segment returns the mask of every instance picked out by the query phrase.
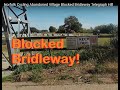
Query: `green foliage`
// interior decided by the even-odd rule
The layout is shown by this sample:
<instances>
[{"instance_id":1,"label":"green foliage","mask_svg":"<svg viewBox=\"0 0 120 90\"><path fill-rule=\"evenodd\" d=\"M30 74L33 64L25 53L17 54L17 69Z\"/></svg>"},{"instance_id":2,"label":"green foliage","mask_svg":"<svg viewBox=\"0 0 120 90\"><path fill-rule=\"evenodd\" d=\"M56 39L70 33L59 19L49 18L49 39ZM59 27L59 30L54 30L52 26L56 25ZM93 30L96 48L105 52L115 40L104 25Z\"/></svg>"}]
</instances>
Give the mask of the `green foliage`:
<instances>
[{"instance_id":1,"label":"green foliage","mask_svg":"<svg viewBox=\"0 0 120 90\"><path fill-rule=\"evenodd\" d=\"M97 74L101 74L101 73L109 73L110 74L110 73L113 73L116 74L118 72L118 69L115 68L111 68L106 66L106 67L104 63L102 64L101 63L98 63L95 65L95 68L94 71L95 71L95 73L97 73ZM104 65L103 65L104 64ZM117 66L116 67L117 67Z\"/></svg>"},{"instance_id":2,"label":"green foliage","mask_svg":"<svg viewBox=\"0 0 120 90\"><path fill-rule=\"evenodd\" d=\"M80 33L93 33L93 29L92 28L88 29L82 28L80 29Z\"/></svg>"},{"instance_id":3,"label":"green foliage","mask_svg":"<svg viewBox=\"0 0 120 90\"><path fill-rule=\"evenodd\" d=\"M90 60L88 59L92 58L92 54L93 53L89 52L89 50L83 50L80 54L81 57L80 60Z\"/></svg>"},{"instance_id":4,"label":"green foliage","mask_svg":"<svg viewBox=\"0 0 120 90\"><path fill-rule=\"evenodd\" d=\"M40 30L40 33L48 33L48 30Z\"/></svg>"},{"instance_id":5,"label":"green foliage","mask_svg":"<svg viewBox=\"0 0 120 90\"><path fill-rule=\"evenodd\" d=\"M7 76L2 78L2 82L4 82L8 81L13 82L13 76L11 75Z\"/></svg>"},{"instance_id":6,"label":"green foliage","mask_svg":"<svg viewBox=\"0 0 120 90\"><path fill-rule=\"evenodd\" d=\"M65 19L64 21L65 25L68 25L67 30L70 29L76 31L74 32L79 32L80 28L81 30L82 25L83 24L79 23L78 19L74 16L70 16L66 18Z\"/></svg>"},{"instance_id":7,"label":"green foliage","mask_svg":"<svg viewBox=\"0 0 120 90\"><path fill-rule=\"evenodd\" d=\"M51 26L49 28L49 32L56 32L57 30L55 27Z\"/></svg>"},{"instance_id":8,"label":"green foliage","mask_svg":"<svg viewBox=\"0 0 120 90\"><path fill-rule=\"evenodd\" d=\"M100 25L95 27L93 33L93 34L97 34L97 30L100 30L100 33L105 33L109 34L114 32L115 30L116 32L117 26L112 24L107 24L109 25Z\"/></svg>"},{"instance_id":9,"label":"green foliage","mask_svg":"<svg viewBox=\"0 0 120 90\"><path fill-rule=\"evenodd\" d=\"M54 68L52 67L56 67L60 64L54 64L50 63L48 64L44 64L41 66L45 69Z\"/></svg>"},{"instance_id":10,"label":"green foliage","mask_svg":"<svg viewBox=\"0 0 120 90\"><path fill-rule=\"evenodd\" d=\"M98 34L97 30L93 30L93 35L97 35Z\"/></svg>"},{"instance_id":11,"label":"green foliage","mask_svg":"<svg viewBox=\"0 0 120 90\"><path fill-rule=\"evenodd\" d=\"M112 40L111 38L110 44L113 48L118 49L118 39L117 38L113 38Z\"/></svg>"},{"instance_id":12,"label":"green foliage","mask_svg":"<svg viewBox=\"0 0 120 90\"><path fill-rule=\"evenodd\" d=\"M97 61L98 63L102 63L106 61L107 60L115 60L115 57L117 57L116 51L115 51L112 49L106 46L100 47L101 46L97 47L98 46L94 47L96 46L92 47L92 49L87 49L82 51L80 54L81 57L80 60L88 60L92 59Z\"/></svg>"},{"instance_id":13,"label":"green foliage","mask_svg":"<svg viewBox=\"0 0 120 90\"><path fill-rule=\"evenodd\" d=\"M113 33L114 37L110 40L110 44L114 49L118 49L118 29L116 29Z\"/></svg>"},{"instance_id":14,"label":"green foliage","mask_svg":"<svg viewBox=\"0 0 120 90\"><path fill-rule=\"evenodd\" d=\"M32 33L39 33L41 31L39 30L34 27L30 27L31 34ZM23 28L20 32L20 34L24 34L23 33L25 34L29 32L28 31L27 29L24 30Z\"/></svg>"},{"instance_id":15,"label":"green foliage","mask_svg":"<svg viewBox=\"0 0 120 90\"><path fill-rule=\"evenodd\" d=\"M32 70L32 75L29 76L29 81L38 82L42 82L43 80L43 79L39 73L41 73L37 70Z\"/></svg>"},{"instance_id":16,"label":"green foliage","mask_svg":"<svg viewBox=\"0 0 120 90\"><path fill-rule=\"evenodd\" d=\"M98 73L104 73L106 71L104 66L101 64L97 63L95 67L95 72Z\"/></svg>"},{"instance_id":17,"label":"green foliage","mask_svg":"<svg viewBox=\"0 0 120 90\"><path fill-rule=\"evenodd\" d=\"M16 75L22 73L20 72L24 72L34 70L42 70L42 65L40 64L23 64L25 65L21 65L16 68L13 74L15 74Z\"/></svg>"},{"instance_id":18,"label":"green foliage","mask_svg":"<svg viewBox=\"0 0 120 90\"><path fill-rule=\"evenodd\" d=\"M51 49L51 55L54 56L73 56L79 53L80 55L80 61L91 60L97 61L96 62L95 68L92 70L94 75L96 73L102 74L101 73L111 72L111 73L114 71L110 71L111 69L110 70L103 66L103 63L110 59L111 60L115 60L116 57L119 57L114 53L117 51L115 51L109 47L107 46L94 46L90 49L84 48L80 50L74 50L76 51L72 50L68 51L63 50L59 51L52 51ZM51 63L47 64L26 64L18 66L15 70L12 76L8 77L2 79L3 83L5 81L13 81L26 80L36 82L40 82L44 81L44 79L41 73L43 69L48 69L53 68L58 66L60 64L54 64ZM71 77L70 76L66 74L67 75L60 75L58 76L58 80L64 80L71 79ZM49 52L47 51L43 51L39 52L44 55L42 56L50 56ZM25 78L21 76L22 71L23 72L31 72L29 73L25 76ZM24 74L23 75L24 77Z\"/></svg>"},{"instance_id":19,"label":"green foliage","mask_svg":"<svg viewBox=\"0 0 120 90\"><path fill-rule=\"evenodd\" d=\"M63 50L55 52L57 51L52 51L51 49L51 55L48 51L44 51L40 52L43 56L51 56L49 55L56 56L75 56L76 54L80 54L80 61L91 60L96 60L98 64L99 63L100 64L106 61L107 60L115 60L117 56L116 52L117 54L117 51L113 49L112 49L108 46L95 46L91 47L91 49L85 48L84 48L80 50L71 50L69 51ZM24 72L34 70L38 70L47 69L55 67L56 67L60 64L54 64L51 63L47 64L27 64L18 66L16 70L14 72L15 75L21 73L19 72Z\"/></svg>"},{"instance_id":20,"label":"green foliage","mask_svg":"<svg viewBox=\"0 0 120 90\"><path fill-rule=\"evenodd\" d=\"M63 25L59 26L57 33L65 33L65 29Z\"/></svg>"},{"instance_id":21,"label":"green foliage","mask_svg":"<svg viewBox=\"0 0 120 90\"><path fill-rule=\"evenodd\" d=\"M58 78L58 80L65 80L71 78L69 75L60 75Z\"/></svg>"},{"instance_id":22,"label":"green foliage","mask_svg":"<svg viewBox=\"0 0 120 90\"><path fill-rule=\"evenodd\" d=\"M80 32L82 25L75 16L70 16L66 18L65 17L64 24L65 25L60 26L58 30L58 32L63 33L67 32L66 33Z\"/></svg>"}]
</instances>

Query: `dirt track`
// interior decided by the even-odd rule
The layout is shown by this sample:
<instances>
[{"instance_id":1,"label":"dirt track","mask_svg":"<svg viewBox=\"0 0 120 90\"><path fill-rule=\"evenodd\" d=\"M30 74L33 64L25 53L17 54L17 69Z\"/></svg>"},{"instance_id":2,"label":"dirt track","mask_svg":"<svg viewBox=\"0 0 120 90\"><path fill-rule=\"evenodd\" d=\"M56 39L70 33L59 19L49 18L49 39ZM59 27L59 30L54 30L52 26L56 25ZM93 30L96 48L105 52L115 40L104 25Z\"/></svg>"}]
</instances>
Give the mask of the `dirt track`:
<instances>
[{"instance_id":1,"label":"dirt track","mask_svg":"<svg viewBox=\"0 0 120 90\"><path fill-rule=\"evenodd\" d=\"M36 84L32 83L28 84L29 83L2 83L2 90L9 90L7 89L12 90L118 90L118 84L88 84L74 85L58 85L52 86L53 85L48 86L50 85L46 86L40 86Z\"/></svg>"}]
</instances>

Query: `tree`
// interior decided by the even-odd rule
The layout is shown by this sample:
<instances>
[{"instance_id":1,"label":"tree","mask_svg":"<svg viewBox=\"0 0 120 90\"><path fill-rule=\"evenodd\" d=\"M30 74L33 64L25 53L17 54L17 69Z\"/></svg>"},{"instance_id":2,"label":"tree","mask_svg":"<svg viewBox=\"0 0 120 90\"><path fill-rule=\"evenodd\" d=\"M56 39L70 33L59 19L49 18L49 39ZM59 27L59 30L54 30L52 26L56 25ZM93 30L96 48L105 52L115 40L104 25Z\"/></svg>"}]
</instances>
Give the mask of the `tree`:
<instances>
[{"instance_id":1,"label":"tree","mask_svg":"<svg viewBox=\"0 0 120 90\"><path fill-rule=\"evenodd\" d=\"M62 27L62 31L57 31L60 32L65 32L65 33L69 32L69 33L74 31L75 32L79 32L81 29L82 25L75 16L70 16L66 18L65 17L64 24L65 25L60 26L58 30L61 30Z\"/></svg>"},{"instance_id":2,"label":"tree","mask_svg":"<svg viewBox=\"0 0 120 90\"><path fill-rule=\"evenodd\" d=\"M65 33L65 29L63 25L59 26L59 28L57 32L58 33Z\"/></svg>"},{"instance_id":3,"label":"tree","mask_svg":"<svg viewBox=\"0 0 120 90\"><path fill-rule=\"evenodd\" d=\"M108 29L110 30L110 33L116 32L117 30L117 25L115 25L111 23L108 25Z\"/></svg>"},{"instance_id":4,"label":"tree","mask_svg":"<svg viewBox=\"0 0 120 90\"><path fill-rule=\"evenodd\" d=\"M68 25L68 27L66 27L66 31L70 32L69 31L69 29L76 31L74 32L79 32L80 28L81 30L82 25L83 24L79 23L78 19L74 16L70 16L66 18L65 19L64 21L65 25Z\"/></svg>"},{"instance_id":5,"label":"tree","mask_svg":"<svg viewBox=\"0 0 120 90\"><path fill-rule=\"evenodd\" d=\"M89 29L83 28L81 28L80 33L92 33L93 31L91 26Z\"/></svg>"},{"instance_id":6,"label":"tree","mask_svg":"<svg viewBox=\"0 0 120 90\"><path fill-rule=\"evenodd\" d=\"M49 28L49 32L56 32L57 30L55 27L51 26Z\"/></svg>"},{"instance_id":7,"label":"tree","mask_svg":"<svg viewBox=\"0 0 120 90\"><path fill-rule=\"evenodd\" d=\"M48 33L48 30L40 30L40 33Z\"/></svg>"},{"instance_id":8,"label":"tree","mask_svg":"<svg viewBox=\"0 0 120 90\"><path fill-rule=\"evenodd\" d=\"M32 33L39 33L40 31L34 27L30 27L31 34Z\"/></svg>"},{"instance_id":9,"label":"tree","mask_svg":"<svg viewBox=\"0 0 120 90\"><path fill-rule=\"evenodd\" d=\"M100 30L100 33L104 33L108 34L113 33L116 29L116 25L110 24L106 25L101 25L97 26L94 28L94 32L93 33L98 31L96 30Z\"/></svg>"},{"instance_id":10,"label":"tree","mask_svg":"<svg viewBox=\"0 0 120 90\"><path fill-rule=\"evenodd\" d=\"M31 34L32 33L39 33L40 31L34 27L30 27ZM20 33L22 34L23 33L28 33L28 30L26 29L24 30L23 28Z\"/></svg>"}]
</instances>

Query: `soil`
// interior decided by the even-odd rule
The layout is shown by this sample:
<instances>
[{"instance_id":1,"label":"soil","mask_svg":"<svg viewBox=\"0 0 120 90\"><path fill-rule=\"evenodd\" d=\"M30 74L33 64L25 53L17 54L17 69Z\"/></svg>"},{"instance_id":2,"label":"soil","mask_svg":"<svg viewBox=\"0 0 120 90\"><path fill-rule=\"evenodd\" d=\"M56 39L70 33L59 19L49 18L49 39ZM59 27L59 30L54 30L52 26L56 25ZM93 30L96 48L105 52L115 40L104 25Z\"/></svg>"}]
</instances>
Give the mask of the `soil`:
<instances>
[{"instance_id":1,"label":"soil","mask_svg":"<svg viewBox=\"0 0 120 90\"><path fill-rule=\"evenodd\" d=\"M76 85L78 84L72 85L74 84L70 85L40 85L36 83L29 82L25 82L11 83L7 82L9 83L2 83L2 90L9 90L7 89L12 90L118 90L118 84L80 84Z\"/></svg>"}]
</instances>

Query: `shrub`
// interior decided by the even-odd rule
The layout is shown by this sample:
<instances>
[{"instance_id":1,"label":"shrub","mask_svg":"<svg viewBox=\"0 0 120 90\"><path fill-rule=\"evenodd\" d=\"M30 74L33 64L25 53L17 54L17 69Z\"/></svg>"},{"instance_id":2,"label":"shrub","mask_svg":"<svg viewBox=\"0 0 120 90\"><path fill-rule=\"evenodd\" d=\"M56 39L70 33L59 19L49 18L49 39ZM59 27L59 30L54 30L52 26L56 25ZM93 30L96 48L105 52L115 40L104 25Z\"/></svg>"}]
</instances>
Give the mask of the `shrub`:
<instances>
[{"instance_id":1,"label":"shrub","mask_svg":"<svg viewBox=\"0 0 120 90\"><path fill-rule=\"evenodd\" d=\"M16 75L22 73L20 72L24 72L32 70L42 70L42 65L40 64L23 64L25 65L21 65L16 68L13 74Z\"/></svg>"},{"instance_id":2,"label":"shrub","mask_svg":"<svg viewBox=\"0 0 120 90\"><path fill-rule=\"evenodd\" d=\"M29 81L38 82L42 82L43 80L43 79L40 74L40 71L36 70L32 70L32 75L29 76Z\"/></svg>"},{"instance_id":3,"label":"shrub","mask_svg":"<svg viewBox=\"0 0 120 90\"><path fill-rule=\"evenodd\" d=\"M114 38L110 40L110 44L113 48L118 49L118 39L116 38Z\"/></svg>"},{"instance_id":4,"label":"shrub","mask_svg":"<svg viewBox=\"0 0 120 90\"><path fill-rule=\"evenodd\" d=\"M101 46L103 47L99 46L96 47L97 46L95 46L93 47L92 48L92 49L83 50L80 54L81 58L80 56L80 60L88 60L93 59L97 61L99 63L101 63L105 61L106 60L113 59L114 61L116 56L117 58L117 55L116 55L114 50L106 46Z\"/></svg>"},{"instance_id":5,"label":"shrub","mask_svg":"<svg viewBox=\"0 0 120 90\"><path fill-rule=\"evenodd\" d=\"M58 80L65 80L71 78L69 75L60 75L58 78Z\"/></svg>"}]
</instances>

